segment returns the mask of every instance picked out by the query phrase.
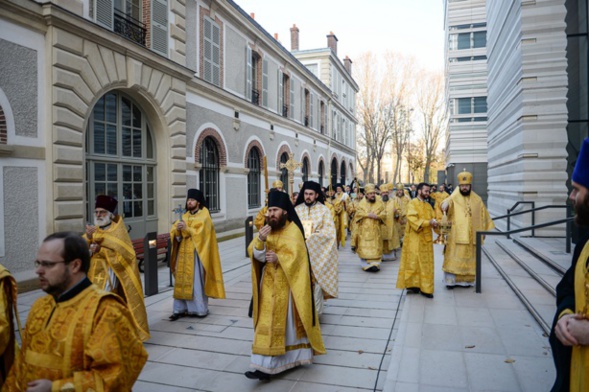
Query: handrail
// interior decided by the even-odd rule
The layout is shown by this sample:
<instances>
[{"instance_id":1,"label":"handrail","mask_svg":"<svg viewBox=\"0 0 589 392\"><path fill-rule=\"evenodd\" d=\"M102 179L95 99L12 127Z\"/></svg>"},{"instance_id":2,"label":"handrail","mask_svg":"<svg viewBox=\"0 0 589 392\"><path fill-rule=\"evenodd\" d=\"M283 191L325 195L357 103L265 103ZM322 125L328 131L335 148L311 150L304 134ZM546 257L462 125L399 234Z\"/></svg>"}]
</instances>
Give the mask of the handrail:
<instances>
[{"instance_id":1,"label":"handrail","mask_svg":"<svg viewBox=\"0 0 589 392\"><path fill-rule=\"evenodd\" d=\"M505 232L489 231L476 231L476 274L475 289L476 293L481 293L481 286L482 280L481 273L482 267L481 246L482 236L493 235L497 236L500 235L509 235L542 228L564 223L567 223L567 242L570 250L570 245L569 241L570 239L568 227L574 218L571 217L559 220L548 222L533 226L513 230Z\"/></svg>"},{"instance_id":2,"label":"handrail","mask_svg":"<svg viewBox=\"0 0 589 392\"><path fill-rule=\"evenodd\" d=\"M541 210L552 208L563 208L567 209L565 217L569 217L569 211L570 207L568 204L562 205L547 205L535 208L535 202L531 201L520 201L515 204L512 208L507 210L508 214L491 218L495 221L500 219L507 218L507 231L510 231L511 225L511 216L521 215L532 212L532 223L531 227L535 226L535 212ZM528 210L525 210L513 213L510 212L519 204L524 204L522 203L532 204L533 208ZM532 229L532 237L535 237L535 229ZM510 234L506 237L510 240ZM566 251L569 253L571 251Z\"/></svg>"}]
</instances>

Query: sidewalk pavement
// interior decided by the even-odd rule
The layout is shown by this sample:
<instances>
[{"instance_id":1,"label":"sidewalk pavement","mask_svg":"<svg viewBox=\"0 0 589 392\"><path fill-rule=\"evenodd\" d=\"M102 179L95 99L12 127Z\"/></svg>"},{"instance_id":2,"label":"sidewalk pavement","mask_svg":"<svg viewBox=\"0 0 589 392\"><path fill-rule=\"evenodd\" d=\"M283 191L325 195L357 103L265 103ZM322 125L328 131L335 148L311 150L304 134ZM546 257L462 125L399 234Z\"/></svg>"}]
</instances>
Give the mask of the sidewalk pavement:
<instances>
[{"instance_id":1,"label":"sidewalk pavement","mask_svg":"<svg viewBox=\"0 0 589 392\"><path fill-rule=\"evenodd\" d=\"M242 374L248 370L253 336L252 321L247 315L251 294L250 261L245 256L245 239L241 237L219 243L227 296L225 300L210 299L209 316L203 319L184 318L171 323L168 318L172 311L172 292L169 286L169 269L159 268L160 294L145 298L152 338L145 344L150 356L133 390L141 392L196 391L380 391L547 391L555 377L548 341L536 323L491 265L485 263L483 270L483 294L475 294L473 288L445 289L442 282L442 245L435 245L436 271L436 287L434 300L395 289L399 261L384 262L379 273L369 273L361 270L358 257L350 251L349 243L340 251L339 298L327 301L320 321L327 354L315 357L315 364L291 370L274 377L270 382L250 381ZM19 296L19 310L23 323L33 301L44 293L38 290Z\"/></svg>"}]
</instances>

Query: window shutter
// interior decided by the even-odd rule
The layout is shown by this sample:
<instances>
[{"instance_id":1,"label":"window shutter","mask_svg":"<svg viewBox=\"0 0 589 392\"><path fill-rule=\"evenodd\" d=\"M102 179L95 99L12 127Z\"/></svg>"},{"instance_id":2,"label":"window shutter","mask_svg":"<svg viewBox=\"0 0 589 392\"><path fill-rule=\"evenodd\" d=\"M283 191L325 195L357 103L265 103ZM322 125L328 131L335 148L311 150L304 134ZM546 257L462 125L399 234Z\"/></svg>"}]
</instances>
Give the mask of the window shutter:
<instances>
[{"instance_id":1,"label":"window shutter","mask_svg":"<svg viewBox=\"0 0 589 392\"><path fill-rule=\"evenodd\" d=\"M217 86L221 86L220 77L220 27L216 23L212 22L212 64L213 66L212 83Z\"/></svg>"},{"instance_id":2,"label":"window shutter","mask_svg":"<svg viewBox=\"0 0 589 392\"><path fill-rule=\"evenodd\" d=\"M314 119L314 95L312 92L310 95L310 101L309 120L309 127L313 127Z\"/></svg>"},{"instance_id":3,"label":"window shutter","mask_svg":"<svg viewBox=\"0 0 589 392\"><path fill-rule=\"evenodd\" d=\"M204 21L204 27L203 25L204 34L203 45L204 43L203 58L203 63L204 69L202 75L205 81L212 82L213 65L212 62L212 49L213 45L212 40L212 20L205 16Z\"/></svg>"},{"instance_id":4,"label":"window shutter","mask_svg":"<svg viewBox=\"0 0 589 392\"><path fill-rule=\"evenodd\" d=\"M279 69L277 73L278 75L278 106L277 111L279 115L283 115L283 101L284 95L283 97L284 92L283 87L283 74L281 70Z\"/></svg>"},{"instance_id":5,"label":"window shutter","mask_svg":"<svg viewBox=\"0 0 589 392\"><path fill-rule=\"evenodd\" d=\"M251 102L252 98L252 80L253 72L252 55L252 51L250 47L246 45L246 83L245 90L246 88L245 95L247 100Z\"/></svg>"},{"instance_id":6,"label":"window shutter","mask_svg":"<svg viewBox=\"0 0 589 392\"><path fill-rule=\"evenodd\" d=\"M114 11L114 7L113 0L96 0L95 4L96 14L96 22L100 25L112 30L113 28Z\"/></svg>"},{"instance_id":7,"label":"window shutter","mask_svg":"<svg viewBox=\"0 0 589 392\"><path fill-rule=\"evenodd\" d=\"M168 55L168 11L167 0L152 0L152 7L151 14L152 18L151 25L151 47L154 51L167 57Z\"/></svg>"},{"instance_id":8,"label":"window shutter","mask_svg":"<svg viewBox=\"0 0 589 392\"><path fill-rule=\"evenodd\" d=\"M263 73L262 80L262 104L264 107L268 107L268 61L267 59L263 59L262 66L262 75Z\"/></svg>"},{"instance_id":9,"label":"window shutter","mask_svg":"<svg viewBox=\"0 0 589 392\"><path fill-rule=\"evenodd\" d=\"M294 81L291 77L290 82L290 116L288 116L292 119L294 119L295 98L294 89Z\"/></svg>"},{"instance_id":10,"label":"window shutter","mask_svg":"<svg viewBox=\"0 0 589 392\"><path fill-rule=\"evenodd\" d=\"M304 89L301 85L300 90L300 109L301 107L300 114L300 120L304 125L304 121L306 114L307 116L306 109L305 94Z\"/></svg>"}]
</instances>

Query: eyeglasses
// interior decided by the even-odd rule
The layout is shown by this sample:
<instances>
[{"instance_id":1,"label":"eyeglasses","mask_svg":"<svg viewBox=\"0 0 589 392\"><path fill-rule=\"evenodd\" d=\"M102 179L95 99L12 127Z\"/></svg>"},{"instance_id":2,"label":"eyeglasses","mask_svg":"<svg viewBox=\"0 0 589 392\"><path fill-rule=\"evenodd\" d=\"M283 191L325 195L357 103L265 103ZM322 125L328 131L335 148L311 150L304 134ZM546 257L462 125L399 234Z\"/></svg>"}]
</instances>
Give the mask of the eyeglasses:
<instances>
[{"instance_id":1,"label":"eyeglasses","mask_svg":"<svg viewBox=\"0 0 589 392\"><path fill-rule=\"evenodd\" d=\"M50 269L54 267L56 265L60 263L68 263L64 260L60 261L42 261L36 260L35 259L34 264L36 268L42 267L44 269Z\"/></svg>"}]
</instances>

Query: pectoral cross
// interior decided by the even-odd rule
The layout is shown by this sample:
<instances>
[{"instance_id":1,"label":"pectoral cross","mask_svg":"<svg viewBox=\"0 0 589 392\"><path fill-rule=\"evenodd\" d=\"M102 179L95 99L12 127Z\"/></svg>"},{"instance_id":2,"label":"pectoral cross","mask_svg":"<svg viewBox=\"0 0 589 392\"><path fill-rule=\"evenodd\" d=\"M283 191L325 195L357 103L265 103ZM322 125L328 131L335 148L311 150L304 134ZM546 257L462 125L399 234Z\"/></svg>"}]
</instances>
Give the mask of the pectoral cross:
<instances>
[{"instance_id":1,"label":"pectoral cross","mask_svg":"<svg viewBox=\"0 0 589 392\"><path fill-rule=\"evenodd\" d=\"M289 188L291 191L291 198L294 190L294 171L298 168L302 167L302 163L300 162L296 162L294 159L294 154L290 152L289 156L289 160L285 163L281 163L280 166L281 170L282 169L286 168L288 172L288 177L290 186Z\"/></svg>"}]
</instances>

